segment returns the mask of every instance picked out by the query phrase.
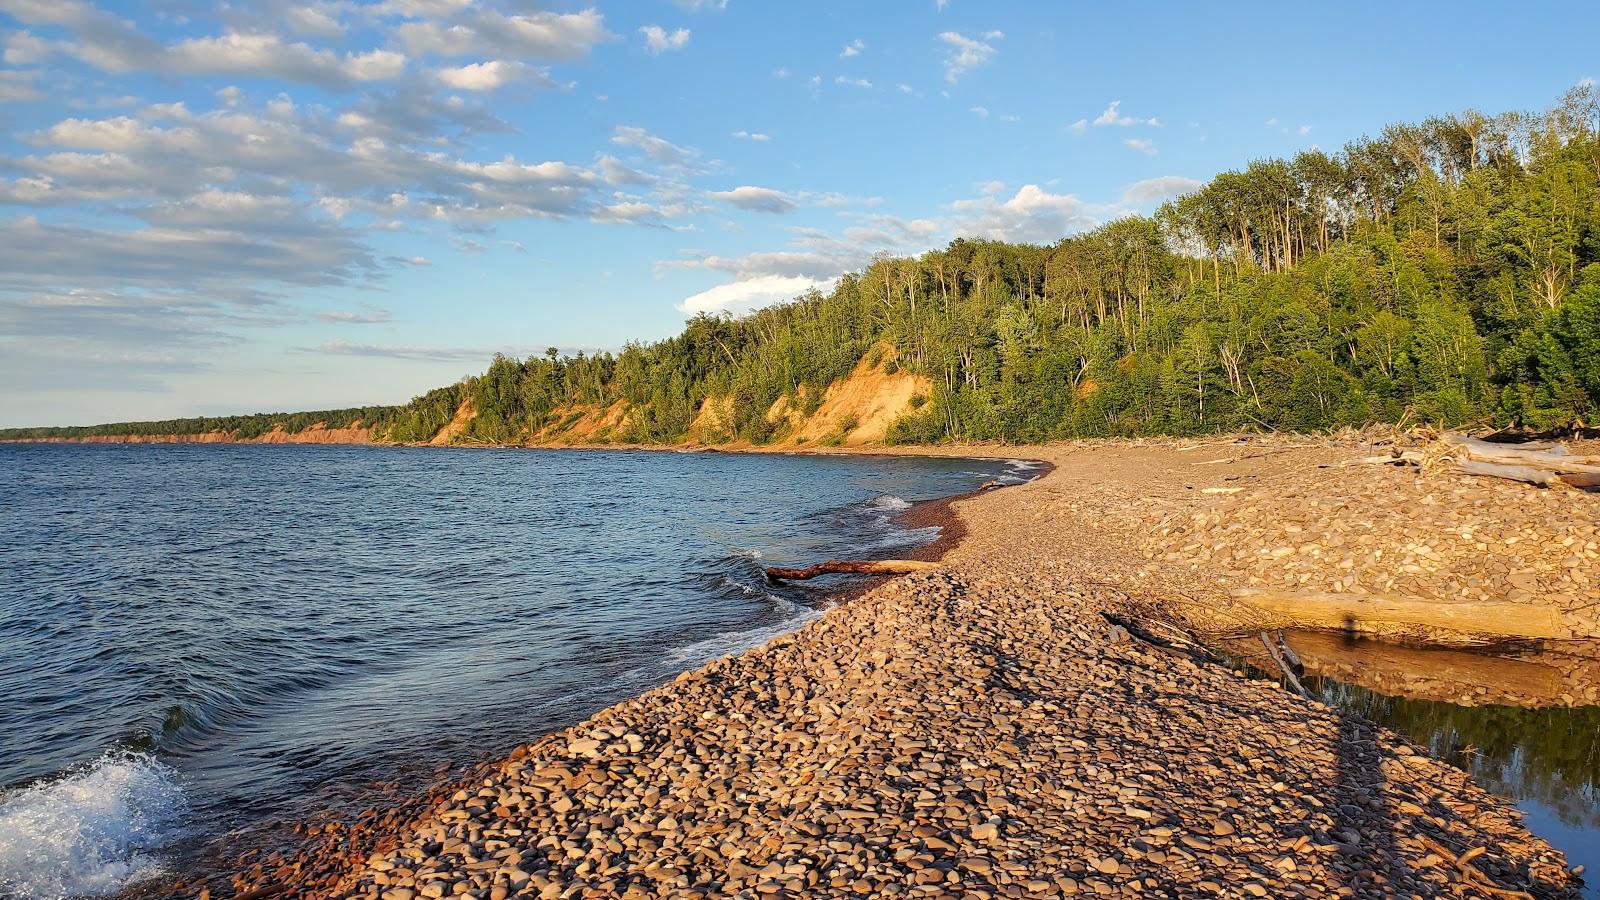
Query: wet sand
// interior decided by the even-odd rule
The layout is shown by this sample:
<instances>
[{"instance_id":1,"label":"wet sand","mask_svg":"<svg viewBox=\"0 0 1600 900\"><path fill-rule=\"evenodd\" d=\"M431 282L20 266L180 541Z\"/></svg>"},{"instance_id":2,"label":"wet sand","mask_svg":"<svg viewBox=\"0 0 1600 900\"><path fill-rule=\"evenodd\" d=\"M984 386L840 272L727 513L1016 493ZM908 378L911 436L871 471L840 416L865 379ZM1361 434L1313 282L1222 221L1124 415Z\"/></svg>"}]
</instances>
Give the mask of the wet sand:
<instances>
[{"instance_id":1,"label":"wet sand","mask_svg":"<svg viewBox=\"0 0 1600 900\"><path fill-rule=\"evenodd\" d=\"M1057 466L1044 478L951 503L967 535L944 555L944 569L883 582L769 645L717 661L486 764L455 784L334 827L318 826L313 845L299 853L247 861L230 886L243 894L375 898L921 896L931 897L1134 896L1499 896L1576 897L1577 882L1560 854L1524 828L1514 807L1385 729L1277 688L1128 636L1104 617L1187 620L1239 579L1270 571L1247 554L1201 566L1212 546L1170 529L1177 516L1209 515L1225 504L1234 522L1264 534L1285 527L1283 508L1306 510L1349 489L1326 470L1359 450L1339 443L1275 439L1237 445L1101 442L1030 448L937 448L937 454L1037 457ZM1402 504L1459 490L1387 470L1360 473L1361 490L1388 491ZM1435 553L1406 577L1470 585L1498 572L1464 572L1473 555ZM1593 593L1570 569L1530 556L1522 561L1582 601ZM1397 557L1438 521L1459 531L1460 515L1417 513L1408 532L1390 535ZM1586 552L1586 538L1562 544L1562 519L1546 523L1548 556ZM1340 562L1307 552L1294 573L1343 578ZM1237 493L1203 494L1205 485L1243 483L1255 498L1253 512ZM1468 505L1476 530L1491 529L1496 504ZM1492 495L1521 486L1470 485ZM1581 498L1577 520L1595 511Z\"/></svg>"}]
</instances>

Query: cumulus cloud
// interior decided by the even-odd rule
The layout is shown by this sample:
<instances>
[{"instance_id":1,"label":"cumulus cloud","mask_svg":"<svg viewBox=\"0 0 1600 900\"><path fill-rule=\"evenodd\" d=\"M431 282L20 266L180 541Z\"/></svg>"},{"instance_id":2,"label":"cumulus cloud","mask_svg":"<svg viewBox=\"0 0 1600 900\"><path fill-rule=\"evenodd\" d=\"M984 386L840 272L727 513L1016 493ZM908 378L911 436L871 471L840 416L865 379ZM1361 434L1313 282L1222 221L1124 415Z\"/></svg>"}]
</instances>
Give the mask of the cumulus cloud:
<instances>
[{"instance_id":1,"label":"cumulus cloud","mask_svg":"<svg viewBox=\"0 0 1600 900\"><path fill-rule=\"evenodd\" d=\"M493 60L451 68L441 68L434 73L440 82L453 89L484 92L495 90L510 82L533 78L543 87L556 87L555 83L548 77L548 69L536 69L518 61Z\"/></svg>"},{"instance_id":2,"label":"cumulus cloud","mask_svg":"<svg viewBox=\"0 0 1600 900\"><path fill-rule=\"evenodd\" d=\"M1193 192L1203 186L1204 182L1181 176L1161 176L1136 182L1130 185L1122 192L1121 199L1124 204L1140 206L1167 201Z\"/></svg>"},{"instance_id":3,"label":"cumulus cloud","mask_svg":"<svg viewBox=\"0 0 1600 900\"><path fill-rule=\"evenodd\" d=\"M995 193L976 199L958 201L951 205L956 217L951 229L954 233L991 239L1037 243L1049 243L1069 234L1085 230L1100 223L1096 210L1072 194L1053 194L1034 184L1024 184L1011 198L1001 201Z\"/></svg>"},{"instance_id":4,"label":"cumulus cloud","mask_svg":"<svg viewBox=\"0 0 1600 900\"><path fill-rule=\"evenodd\" d=\"M1131 150L1149 155L1157 155L1159 151L1151 140L1135 138L1130 138L1124 141L1124 145Z\"/></svg>"},{"instance_id":5,"label":"cumulus cloud","mask_svg":"<svg viewBox=\"0 0 1600 900\"><path fill-rule=\"evenodd\" d=\"M699 154L692 148L677 145L651 134L643 128L635 126L618 126L614 129L611 142L616 145L633 148L641 151L658 165L678 167L687 165Z\"/></svg>"},{"instance_id":6,"label":"cumulus cloud","mask_svg":"<svg viewBox=\"0 0 1600 900\"><path fill-rule=\"evenodd\" d=\"M1095 127L1108 126L1128 127L1135 126L1143 126L1160 127L1160 122L1156 117L1142 118L1126 116L1120 112L1121 100L1112 100L1103 112L1090 123ZM1076 122L1074 128L1078 127Z\"/></svg>"},{"instance_id":7,"label":"cumulus cloud","mask_svg":"<svg viewBox=\"0 0 1600 900\"><path fill-rule=\"evenodd\" d=\"M730 190L709 192L711 197L748 211L780 214L793 211L796 207L796 203L788 194L774 189L752 186L741 186Z\"/></svg>"},{"instance_id":8,"label":"cumulus cloud","mask_svg":"<svg viewBox=\"0 0 1600 900\"><path fill-rule=\"evenodd\" d=\"M721 312L744 312L793 299L811 290L826 291L832 289L833 279L816 279L800 276L762 275L713 287L685 298L678 306L684 313Z\"/></svg>"},{"instance_id":9,"label":"cumulus cloud","mask_svg":"<svg viewBox=\"0 0 1600 900\"><path fill-rule=\"evenodd\" d=\"M939 34L938 39L948 46L944 64L946 80L953 83L970 70L988 63L997 52L991 42L1003 38L1003 32L991 31L983 35L981 40L968 37L954 31L946 31Z\"/></svg>"},{"instance_id":10,"label":"cumulus cloud","mask_svg":"<svg viewBox=\"0 0 1600 900\"><path fill-rule=\"evenodd\" d=\"M659 55L665 52L680 50L686 46L690 38L690 31L685 28L679 28L669 32L659 25L648 25L640 28L639 32L644 36L646 47L652 54Z\"/></svg>"},{"instance_id":11,"label":"cumulus cloud","mask_svg":"<svg viewBox=\"0 0 1600 900\"><path fill-rule=\"evenodd\" d=\"M607 154L601 154L597 161L597 166L603 179L608 183L614 185L639 185L649 183L655 179L650 176L631 167L614 157Z\"/></svg>"},{"instance_id":12,"label":"cumulus cloud","mask_svg":"<svg viewBox=\"0 0 1600 900\"><path fill-rule=\"evenodd\" d=\"M866 45L859 37L851 43L844 46L839 54L840 58L848 58L858 56L865 50Z\"/></svg>"},{"instance_id":13,"label":"cumulus cloud","mask_svg":"<svg viewBox=\"0 0 1600 900\"><path fill-rule=\"evenodd\" d=\"M604 16L592 8L573 13L538 11L519 15L468 5L455 18L405 22L395 30L404 45L414 53L430 53L446 57L470 56L531 59L549 62L573 61L587 56L594 46L614 36L604 27Z\"/></svg>"},{"instance_id":14,"label":"cumulus cloud","mask_svg":"<svg viewBox=\"0 0 1600 900\"><path fill-rule=\"evenodd\" d=\"M752 132L745 130L740 130L732 133L732 137L743 140L747 140L757 142L765 142L770 140L770 135L758 132Z\"/></svg>"},{"instance_id":15,"label":"cumulus cloud","mask_svg":"<svg viewBox=\"0 0 1600 900\"><path fill-rule=\"evenodd\" d=\"M226 31L220 35L193 37L167 45L144 34L123 19L78 0L2 0L0 9L25 24L65 29L70 37L51 41L26 32L9 36L5 61L15 64L40 61L55 52L71 56L102 70L114 73L145 71L174 75L235 75L270 78L325 87L344 87L399 77L408 63L403 54L386 48L340 54L301 42L290 42L269 31Z\"/></svg>"},{"instance_id":16,"label":"cumulus cloud","mask_svg":"<svg viewBox=\"0 0 1600 900\"><path fill-rule=\"evenodd\" d=\"M865 89L871 89L874 85L870 80L863 78L852 78L841 75L835 77L835 83L841 85L857 87Z\"/></svg>"}]
</instances>

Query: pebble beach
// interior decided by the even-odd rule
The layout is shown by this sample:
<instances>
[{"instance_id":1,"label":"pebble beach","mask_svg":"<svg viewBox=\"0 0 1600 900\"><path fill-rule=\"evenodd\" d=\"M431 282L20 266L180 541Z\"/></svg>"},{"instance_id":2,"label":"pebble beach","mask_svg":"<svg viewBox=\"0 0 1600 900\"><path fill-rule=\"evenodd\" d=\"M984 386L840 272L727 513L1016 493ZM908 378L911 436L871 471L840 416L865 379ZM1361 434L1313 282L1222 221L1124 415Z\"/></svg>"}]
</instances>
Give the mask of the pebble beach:
<instances>
[{"instance_id":1,"label":"pebble beach","mask_svg":"<svg viewBox=\"0 0 1600 900\"><path fill-rule=\"evenodd\" d=\"M1396 582L1474 597L1511 585L1527 603L1554 597L1579 631L1595 594L1582 561L1596 559L1600 497L1373 467L1338 468L1365 451L1354 442L1272 439L1206 444L1107 442L1024 448L940 448L939 454L1025 456L1051 463L1035 481L964 498L952 505L962 539L944 552L942 569L893 579L850 598L792 634L707 665L476 768L464 778L344 822L312 824L305 848L244 859L227 883L178 885L177 893L382 900L631 897L1538 897L1577 897L1581 882L1560 853L1525 828L1515 807L1391 732L1278 686L1131 635L1112 621L1189 620L1197 604L1223 603L1228 589L1285 579L1326 589ZM1511 561L1475 546L1490 538L1520 547ZM1387 528L1331 527L1359 513ZM1387 575L1379 548L1406 559ZM1333 548L1306 545L1331 534Z\"/></svg>"}]
</instances>

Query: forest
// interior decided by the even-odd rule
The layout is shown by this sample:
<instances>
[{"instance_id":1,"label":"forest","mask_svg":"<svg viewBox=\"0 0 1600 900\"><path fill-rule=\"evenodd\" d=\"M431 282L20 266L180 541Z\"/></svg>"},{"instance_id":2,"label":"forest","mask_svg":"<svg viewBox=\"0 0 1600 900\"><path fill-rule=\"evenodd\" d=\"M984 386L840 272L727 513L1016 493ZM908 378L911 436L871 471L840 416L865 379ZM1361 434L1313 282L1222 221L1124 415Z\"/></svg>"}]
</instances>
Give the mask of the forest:
<instances>
[{"instance_id":1,"label":"forest","mask_svg":"<svg viewBox=\"0 0 1600 900\"><path fill-rule=\"evenodd\" d=\"M804 407L876 348L893 347L888 366L925 375L933 386L889 435L893 442L1032 441L1078 437L1276 430L1321 431L1376 422L1547 427L1593 421L1600 406L1600 90L1585 82L1545 112L1489 115L1471 111L1391 127L1332 152L1306 150L1289 159L1255 160L1144 216L1128 216L1046 246L963 239L917 257L880 257L824 294L816 292L741 317L698 315L677 336L595 355L496 358L485 373L422 395L405 406L338 413L374 424L389 441L433 438L466 400L477 413L457 439L475 442L516 442L574 412L626 401L627 417L607 439L646 443L680 441L706 397L730 398L725 438L763 444L780 436L768 410L783 396Z\"/></svg>"}]
</instances>

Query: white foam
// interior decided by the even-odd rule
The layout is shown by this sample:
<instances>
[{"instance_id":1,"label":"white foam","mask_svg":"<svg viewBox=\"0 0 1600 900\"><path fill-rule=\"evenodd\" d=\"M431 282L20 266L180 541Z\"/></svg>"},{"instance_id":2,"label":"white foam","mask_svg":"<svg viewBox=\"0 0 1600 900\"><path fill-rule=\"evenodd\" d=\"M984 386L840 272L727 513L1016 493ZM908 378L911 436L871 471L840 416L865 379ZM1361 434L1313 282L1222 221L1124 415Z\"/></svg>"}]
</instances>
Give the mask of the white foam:
<instances>
[{"instance_id":1,"label":"white foam","mask_svg":"<svg viewBox=\"0 0 1600 900\"><path fill-rule=\"evenodd\" d=\"M154 852L178 836L187 806L174 771L148 757L118 754L104 757L85 770L0 796L0 895L25 900L47 900L112 894L131 884L163 873L162 864Z\"/></svg>"},{"instance_id":2,"label":"white foam","mask_svg":"<svg viewBox=\"0 0 1600 900\"><path fill-rule=\"evenodd\" d=\"M910 508L911 503L897 496L891 495L882 495L871 501L870 506L875 509L880 510L902 510Z\"/></svg>"},{"instance_id":3,"label":"white foam","mask_svg":"<svg viewBox=\"0 0 1600 900\"><path fill-rule=\"evenodd\" d=\"M769 593L768 597L779 611L793 614L774 624L747 630L718 633L700 641L672 650L667 656L673 663L687 669L696 667L719 657L737 653L764 644L773 639L796 630L822 614L821 610L803 606Z\"/></svg>"},{"instance_id":4,"label":"white foam","mask_svg":"<svg viewBox=\"0 0 1600 900\"><path fill-rule=\"evenodd\" d=\"M750 585L741 583L727 575L719 576L718 583L727 588L737 590L748 596L755 596L762 592Z\"/></svg>"}]
</instances>

